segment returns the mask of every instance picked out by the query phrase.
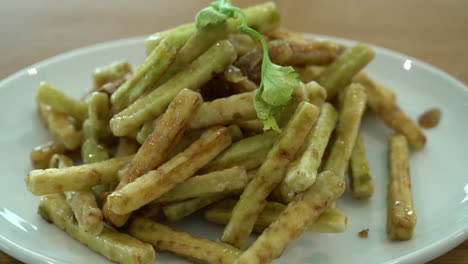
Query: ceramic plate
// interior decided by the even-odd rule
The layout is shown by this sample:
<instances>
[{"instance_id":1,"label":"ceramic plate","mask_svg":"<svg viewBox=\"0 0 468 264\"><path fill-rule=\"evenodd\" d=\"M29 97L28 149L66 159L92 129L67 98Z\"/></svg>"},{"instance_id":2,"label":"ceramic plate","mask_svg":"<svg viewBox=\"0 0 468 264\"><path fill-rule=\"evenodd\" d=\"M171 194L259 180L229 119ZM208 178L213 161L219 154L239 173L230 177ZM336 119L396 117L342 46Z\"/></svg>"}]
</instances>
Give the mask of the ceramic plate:
<instances>
[{"instance_id":1,"label":"ceramic plate","mask_svg":"<svg viewBox=\"0 0 468 264\"><path fill-rule=\"evenodd\" d=\"M443 254L468 238L468 164L466 154L468 148L466 116L468 112L468 87L442 71L408 56L375 46L376 58L366 69L374 79L394 89L397 95L397 101L413 120L429 108L436 107L442 111L442 119L437 127L426 131L428 141L425 149L411 154L410 167L415 208L418 220L413 239L406 242L392 242L387 239L386 232L387 137L392 133L376 116L369 114L363 119L362 130L369 159L371 172L375 183L375 193L369 201L354 201L347 190L339 200L336 206L348 214L348 230L341 234L327 234L305 233L290 246L276 263L422 263ZM5 252L27 263L109 263L106 259L86 248L53 225L47 223L37 213L38 199L26 190L24 178L31 169L29 153L32 148L49 140L49 135L40 121L36 110L35 93L40 81L46 81L60 88L73 97L78 98L92 86L91 73L96 66L105 65L112 61L126 58L135 66L144 60L143 38L134 38L101 44L77 50L57 56L26 68L0 82L0 182L0 249ZM194 235L217 239L223 227L205 222L200 215L195 215L173 226ZM166 254L157 254L157 263L186 263L182 259ZM369 238L363 239L358 237L358 231L369 227ZM338 41L348 45L355 42L322 36L315 37Z\"/></svg>"}]
</instances>

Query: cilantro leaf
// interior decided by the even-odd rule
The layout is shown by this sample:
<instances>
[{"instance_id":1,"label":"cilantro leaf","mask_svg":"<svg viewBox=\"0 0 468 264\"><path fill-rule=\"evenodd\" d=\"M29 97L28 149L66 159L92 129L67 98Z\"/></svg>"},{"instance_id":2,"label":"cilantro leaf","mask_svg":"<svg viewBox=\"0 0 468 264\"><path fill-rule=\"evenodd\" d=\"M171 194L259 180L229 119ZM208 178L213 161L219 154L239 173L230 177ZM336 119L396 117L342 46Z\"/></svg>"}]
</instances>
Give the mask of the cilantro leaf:
<instances>
[{"instance_id":1,"label":"cilantro leaf","mask_svg":"<svg viewBox=\"0 0 468 264\"><path fill-rule=\"evenodd\" d=\"M280 66L270 62L268 58L262 67L262 74L261 72L262 81L261 86L263 86L262 98L266 103L276 107L277 106L283 106L288 103L291 98L292 93L294 88L299 82L297 78L298 74L294 72L294 70L291 66L287 67Z\"/></svg>"},{"instance_id":2,"label":"cilantro leaf","mask_svg":"<svg viewBox=\"0 0 468 264\"><path fill-rule=\"evenodd\" d=\"M205 27L209 25L214 25L219 24L223 22L227 19L226 15L218 11L214 8L210 6L203 9L197 14L195 20L195 24L197 28L201 28Z\"/></svg>"},{"instance_id":3,"label":"cilantro leaf","mask_svg":"<svg viewBox=\"0 0 468 264\"><path fill-rule=\"evenodd\" d=\"M197 28L218 24L231 17L236 17L237 13L241 15L243 20L238 30L251 36L252 38L261 42L264 54L263 57L261 75L261 82L254 99L254 106L258 117L264 122L264 130L272 129L279 132L281 131L273 115L280 113L291 98L295 86L299 84L298 75L291 66L285 67L272 63L268 55L268 47L262 35L253 29L247 26L247 19L245 14L240 8L232 6L229 0L219 0L210 4L210 6L202 10L197 14L195 23Z\"/></svg>"}]
</instances>

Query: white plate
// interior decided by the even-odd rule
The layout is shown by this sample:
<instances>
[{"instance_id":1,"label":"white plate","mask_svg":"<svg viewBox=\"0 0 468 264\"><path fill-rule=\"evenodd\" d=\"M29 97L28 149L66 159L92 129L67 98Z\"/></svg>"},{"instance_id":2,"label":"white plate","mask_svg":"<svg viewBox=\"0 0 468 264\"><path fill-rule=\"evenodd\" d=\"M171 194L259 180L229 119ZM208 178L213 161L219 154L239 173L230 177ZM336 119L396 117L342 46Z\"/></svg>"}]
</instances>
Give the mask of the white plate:
<instances>
[{"instance_id":1,"label":"white plate","mask_svg":"<svg viewBox=\"0 0 468 264\"><path fill-rule=\"evenodd\" d=\"M468 148L466 116L468 112L468 88L442 71L405 55L375 47L376 57L367 70L374 79L393 88L403 109L414 119L430 107L439 107L443 113L439 127L426 131L428 143L422 151L412 153L410 166L415 207L418 221L413 239L406 242L392 242L387 239L385 231L386 217L387 151L386 140L390 132L376 116L368 115L363 120L363 135L376 188L374 196L368 201L355 201L347 191L338 202L338 207L348 214L348 230L342 234L325 234L305 233L290 246L277 263L422 263L443 254L468 238L468 165L466 154ZM27 263L109 263L105 259L69 237L64 232L42 220L37 213L38 198L27 192L24 182L25 175L32 169L29 160L29 152L34 146L44 143L50 138L37 116L35 95L39 82L44 80L66 91L70 95L78 99L91 85L91 73L95 67L124 58L129 59L134 67L144 60L143 37L106 43L69 52L47 60L22 70L0 82L0 167L2 171L0 177L0 249L9 254ZM216 239L223 228L204 221L197 215L173 226L178 229L187 231L194 235ZM185 263L182 259L166 254L157 254L157 263ZM369 238L361 240L356 233L365 228L370 228ZM320 38L335 40L347 44L355 42L321 36Z\"/></svg>"}]
</instances>

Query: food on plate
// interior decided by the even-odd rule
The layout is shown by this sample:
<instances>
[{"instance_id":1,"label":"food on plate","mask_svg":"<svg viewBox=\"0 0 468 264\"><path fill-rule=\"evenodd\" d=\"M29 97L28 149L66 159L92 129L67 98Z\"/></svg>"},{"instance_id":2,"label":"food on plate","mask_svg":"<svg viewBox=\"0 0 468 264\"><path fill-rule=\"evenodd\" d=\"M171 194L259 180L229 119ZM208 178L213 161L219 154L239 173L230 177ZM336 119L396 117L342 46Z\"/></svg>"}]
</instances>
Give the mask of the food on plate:
<instances>
[{"instance_id":1,"label":"food on plate","mask_svg":"<svg viewBox=\"0 0 468 264\"><path fill-rule=\"evenodd\" d=\"M334 42L309 39L301 34L279 27L279 13L274 3L266 3L243 10L234 6L227 0L219 0L199 12L195 18L195 22L153 34L145 42L147 57L133 73L130 63L124 60L97 67L92 76L93 85L79 101L47 83L40 83L37 98L41 117L54 140L33 150L30 157L34 168L24 179L30 193L41 196L39 213L78 240L110 259L120 263L152 263L155 256L154 250L170 252L193 261L207 263L267 263L279 257L289 244L303 232L341 233L346 231L348 218L335 202L345 189L345 173L349 175L352 198L371 199L374 189L365 149L360 129L361 121L367 106L391 128L402 134L390 139L390 169L388 235L390 239L410 239L416 223L407 170L409 154L406 141L415 149L423 148L426 140L424 132L398 107L396 94L387 87L372 80L364 71L374 56L372 48L364 43L348 47ZM177 231L158 222L181 221L202 209L207 221L225 225L218 242ZM252 245L244 247L252 231L260 234Z\"/></svg>"},{"instance_id":2,"label":"food on plate","mask_svg":"<svg viewBox=\"0 0 468 264\"><path fill-rule=\"evenodd\" d=\"M243 246L251 232L258 217L265 205L267 196L271 193L277 184L281 182L288 165L301 145L304 139L318 116L318 108L308 102L302 102L299 106L284 130L268 154L263 164L261 165L253 179L248 184L240 197L239 201L232 211L232 215L221 236L221 240L239 248Z\"/></svg>"},{"instance_id":3,"label":"food on plate","mask_svg":"<svg viewBox=\"0 0 468 264\"><path fill-rule=\"evenodd\" d=\"M365 88L368 95L368 105L386 124L397 132L402 134L407 138L409 145L415 149L421 149L426 144L426 137L420 127L404 113L404 112L396 103L393 97L389 96L389 93L384 90L366 75L356 75L355 82L362 84Z\"/></svg>"},{"instance_id":4,"label":"food on plate","mask_svg":"<svg viewBox=\"0 0 468 264\"><path fill-rule=\"evenodd\" d=\"M332 208L327 208L314 223L313 221L307 228L307 231L326 233L340 233L346 231L347 221L347 217L343 212L338 209ZM233 209L237 202L237 200L231 199L225 199L207 208L204 212L205 219L216 224L226 225L231 217ZM270 201L267 201L265 207L258 217L252 231L260 234L274 222L286 207L284 204Z\"/></svg>"},{"instance_id":5,"label":"food on plate","mask_svg":"<svg viewBox=\"0 0 468 264\"><path fill-rule=\"evenodd\" d=\"M426 128L432 128L437 126L440 120L441 114L440 110L436 108L431 108L423 113L418 119L418 122L421 127Z\"/></svg>"},{"instance_id":6,"label":"food on plate","mask_svg":"<svg viewBox=\"0 0 468 264\"><path fill-rule=\"evenodd\" d=\"M388 140L389 150L389 158L388 162L389 176L388 192L387 211L387 233L389 238L393 240L408 240L412 238L417 219L414 207L411 189L411 183L409 163L409 149L407 139L402 135L391 135Z\"/></svg>"},{"instance_id":7,"label":"food on plate","mask_svg":"<svg viewBox=\"0 0 468 264\"><path fill-rule=\"evenodd\" d=\"M359 232L358 235L360 238L366 238L368 237L369 229L367 228L368 229L364 229Z\"/></svg>"},{"instance_id":8,"label":"food on plate","mask_svg":"<svg viewBox=\"0 0 468 264\"><path fill-rule=\"evenodd\" d=\"M362 136L358 134L350 159L348 167L348 172L350 187L351 194L354 198L359 199L369 199L374 192L374 184L370 172L364 145Z\"/></svg>"}]
</instances>

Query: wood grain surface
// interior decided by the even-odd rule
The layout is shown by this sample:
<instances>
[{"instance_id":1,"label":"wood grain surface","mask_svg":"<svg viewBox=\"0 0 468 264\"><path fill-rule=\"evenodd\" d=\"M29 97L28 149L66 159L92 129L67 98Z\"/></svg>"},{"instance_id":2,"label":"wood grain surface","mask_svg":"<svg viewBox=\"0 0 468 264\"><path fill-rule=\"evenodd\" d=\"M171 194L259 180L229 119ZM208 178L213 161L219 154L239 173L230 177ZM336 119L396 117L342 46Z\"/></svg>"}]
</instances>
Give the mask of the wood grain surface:
<instances>
[{"instance_id":1,"label":"wood grain surface","mask_svg":"<svg viewBox=\"0 0 468 264\"><path fill-rule=\"evenodd\" d=\"M316 33L352 39L377 45L403 53L432 64L467 84L468 78L468 0L343 0L339 1L331 0L276 0L281 13L283 26L296 31ZM208 4L210 0L139 0L135 1L119 0L90 0L72 1L53 0L15 1L0 1L0 34L1 38L0 61L0 80L27 66L47 58L73 49L105 41L145 35L175 26L181 23L192 21L197 11ZM468 263L468 242L466 241L459 246L429 263L434 264L451 264ZM0 251L0 264L21 263ZM237 5L243 7L262 2L261 0L232 0Z\"/></svg>"}]
</instances>

